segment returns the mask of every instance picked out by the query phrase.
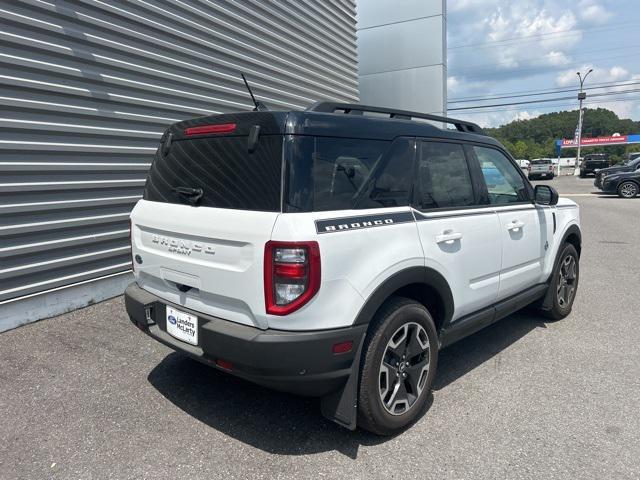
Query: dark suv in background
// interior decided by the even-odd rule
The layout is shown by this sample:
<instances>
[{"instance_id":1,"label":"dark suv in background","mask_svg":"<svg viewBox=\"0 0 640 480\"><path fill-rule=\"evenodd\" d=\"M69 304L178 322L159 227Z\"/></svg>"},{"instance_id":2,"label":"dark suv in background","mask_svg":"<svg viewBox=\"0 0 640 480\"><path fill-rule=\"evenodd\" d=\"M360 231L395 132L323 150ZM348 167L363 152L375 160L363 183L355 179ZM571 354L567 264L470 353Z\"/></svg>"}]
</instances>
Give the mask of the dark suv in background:
<instances>
[{"instance_id":1,"label":"dark suv in background","mask_svg":"<svg viewBox=\"0 0 640 480\"><path fill-rule=\"evenodd\" d=\"M584 158L580 165L580 178L585 178L589 174L595 174L597 170L607 168L609 167L609 156L606 154L586 154Z\"/></svg>"},{"instance_id":2,"label":"dark suv in background","mask_svg":"<svg viewBox=\"0 0 640 480\"><path fill-rule=\"evenodd\" d=\"M623 173L634 172L640 169L640 156L636 156L621 165L618 165L598 170L594 183L595 186L601 189L603 188L603 180L609 175Z\"/></svg>"}]
</instances>

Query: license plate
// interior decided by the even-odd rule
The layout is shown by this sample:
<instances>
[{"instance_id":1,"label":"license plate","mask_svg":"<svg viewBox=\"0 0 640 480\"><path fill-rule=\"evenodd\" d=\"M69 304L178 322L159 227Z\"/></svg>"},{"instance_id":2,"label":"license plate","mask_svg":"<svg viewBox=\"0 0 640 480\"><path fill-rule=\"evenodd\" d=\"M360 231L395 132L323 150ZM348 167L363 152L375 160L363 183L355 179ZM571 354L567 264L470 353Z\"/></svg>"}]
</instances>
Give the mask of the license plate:
<instances>
[{"instance_id":1,"label":"license plate","mask_svg":"<svg viewBox=\"0 0 640 480\"><path fill-rule=\"evenodd\" d=\"M198 345L198 320L197 316L186 313L169 306L166 306L166 325L167 333L180 340L193 345Z\"/></svg>"}]
</instances>

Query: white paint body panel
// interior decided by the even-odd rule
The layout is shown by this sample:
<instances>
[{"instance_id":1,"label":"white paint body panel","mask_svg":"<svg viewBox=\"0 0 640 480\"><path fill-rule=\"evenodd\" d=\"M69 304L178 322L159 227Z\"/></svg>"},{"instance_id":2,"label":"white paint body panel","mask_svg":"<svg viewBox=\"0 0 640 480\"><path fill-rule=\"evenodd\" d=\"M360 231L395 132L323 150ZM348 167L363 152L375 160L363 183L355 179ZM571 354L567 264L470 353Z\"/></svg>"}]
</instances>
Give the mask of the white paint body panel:
<instances>
[{"instance_id":1,"label":"white paint body panel","mask_svg":"<svg viewBox=\"0 0 640 480\"><path fill-rule=\"evenodd\" d=\"M272 228L279 213L267 212L257 212L178 205L140 200L132 212L132 233L133 255L139 254L143 260L142 264L134 264L134 271L138 284L146 290L168 301L199 312L247 325L263 328L268 327L265 312L263 281L263 266L264 244L270 239ZM185 293L177 290L176 282L193 288Z\"/></svg>"},{"instance_id":2,"label":"white paint body panel","mask_svg":"<svg viewBox=\"0 0 640 480\"><path fill-rule=\"evenodd\" d=\"M365 302L379 285L394 274L407 268L424 265L424 257L417 233L416 223L412 222L376 228L357 229L326 234L317 234L314 220L391 212L410 212L410 207L401 208L281 214L277 219L272 238L279 241L318 240L321 257L322 281L320 291L310 302L299 310L285 317L269 316L268 323L271 328L293 330L313 330L334 328L351 325Z\"/></svg>"},{"instance_id":3,"label":"white paint body panel","mask_svg":"<svg viewBox=\"0 0 640 480\"><path fill-rule=\"evenodd\" d=\"M498 298L503 299L522 291L529 286L540 283L544 258L546 253L545 244L548 240L547 221L544 209L537 209L533 205L528 209L502 211L497 208L497 213L500 223L500 236L503 245L502 262Z\"/></svg>"},{"instance_id":4,"label":"white paint body panel","mask_svg":"<svg viewBox=\"0 0 640 480\"><path fill-rule=\"evenodd\" d=\"M428 214L429 219L417 222L417 224L425 254L427 266L441 273L448 282L452 292L455 306L453 319L459 318L494 303L498 294L502 247L499 231L498 217L492 209L448 211L446 215L438 214ZM439 235L460 234L462 238L438 242Z\"/></svg>"},{"instance_id":5,"label":"white paint body panel","mask_svg":"<svg viewBox=\"0 0 640 480\"><path fill-rule=\"evenodd\" d=\"M140 201L132 212L132 254L142 256L143 263L134 265L136 280L142 288L168 301L192 310L246 325L290 331L320 330L350 326L375 290L397 272L413 267L427 266L439 272L449 283L455 301L453 321L548 279L563 235L571 224L579 225L578 206L570 200L562 199L557 207L531 207L525 210L486 207L476 209L422 214L423 219L371 228L359 228L329 233L317 233L315 221L386 213L413 212L409 207L381 209L298 213L253 212ZM318 241L321 258L321 285L317 294L302 308L286 316L265 314L263 267L265 242L270 241ZM503 225L516 217L524 222L522 238L513 239ZM436 236L448 233L461 233L461 237L449 243L439 242ZM176 288L176 282L194 287L184 294ZM556 213L556 230L553 234L553 213ZM535 265L524 269L523 264Z\"/></svg>"}]
</instances>

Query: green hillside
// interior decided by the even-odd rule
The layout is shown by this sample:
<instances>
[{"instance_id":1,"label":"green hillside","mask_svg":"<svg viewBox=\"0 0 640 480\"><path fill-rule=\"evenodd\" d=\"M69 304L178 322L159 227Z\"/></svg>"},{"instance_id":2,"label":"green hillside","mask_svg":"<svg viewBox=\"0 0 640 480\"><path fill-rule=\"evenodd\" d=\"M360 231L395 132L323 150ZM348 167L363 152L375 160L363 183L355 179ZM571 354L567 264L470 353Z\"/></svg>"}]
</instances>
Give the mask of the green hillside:
<instances>
[{"instance_id":1,"label":"green hillside","mask_svg":"<svg viewBox=\"0 0 640 480\"><path fill-rule=\"evenodd\" d=\"M517 120L497 128L485 129L489 135L494 136L503 143L516 159L528 159L544 157L555 157L555 140L559 138L573 138L578 119L578 110L544 114L536 118L527 120ZM640 133L640 123L629 119L619 119L615 113L607 109L600 108L596 109L585 109L583 133L583 137L607 136L616 133L623 135L628 134ZM624 158L629 151L640 151L640 146L634 145L629 147L623 146L593 147L582 151L589 153L597 153L602 152L609 153L614 161L618 161ZM570 156L575 155L575 149L563 150L563 156Z\"/></svg>"}]
</instances>

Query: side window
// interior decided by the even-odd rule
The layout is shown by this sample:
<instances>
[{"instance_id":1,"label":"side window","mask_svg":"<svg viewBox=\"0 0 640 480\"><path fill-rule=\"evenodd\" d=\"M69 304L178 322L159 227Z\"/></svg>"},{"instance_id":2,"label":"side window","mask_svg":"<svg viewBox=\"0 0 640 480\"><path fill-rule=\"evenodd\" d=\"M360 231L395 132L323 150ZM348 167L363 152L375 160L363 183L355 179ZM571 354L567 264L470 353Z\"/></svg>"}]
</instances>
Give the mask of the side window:
<instances>
[{"instance_id":1,"label":"side window","mask_svg":"<svg viewBox=\"0 0 640 480\"><path fill-rule=\"evenodd\" d=\"M459 144L439 142L422 142L418 169L417 202L419 208L424 209L462 207L475 205L475 199L470 175L463 146Z\"/></svg>"},{"instance_id":2,"label":"side window","mask_svg":"<svg viewBox=\"0 0 640 480\"><path fill-rule=\"evenodd\" d=\"M519 173L517 169L505 155L496 149L474 146L473 148L480 164L481 170L487 186L488 194L490 204L504 204L530 201L528 190L522 177Z\"/></svg>"},{"instance_id":3,"label":"side window","mask_svg":"<svg viewBox=\"0 0 640 480\"><path fill-rule=\"evenodd\" d=\"M322 137L295 136L287 140L285 155L287 163L287 189L285 193L285 211L318 211L407 206L409 202L413 180L412 175L415 150L415 143L412 139L400 138L393 141Z\"/></svg>"}]
</instances>

